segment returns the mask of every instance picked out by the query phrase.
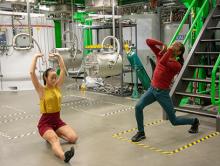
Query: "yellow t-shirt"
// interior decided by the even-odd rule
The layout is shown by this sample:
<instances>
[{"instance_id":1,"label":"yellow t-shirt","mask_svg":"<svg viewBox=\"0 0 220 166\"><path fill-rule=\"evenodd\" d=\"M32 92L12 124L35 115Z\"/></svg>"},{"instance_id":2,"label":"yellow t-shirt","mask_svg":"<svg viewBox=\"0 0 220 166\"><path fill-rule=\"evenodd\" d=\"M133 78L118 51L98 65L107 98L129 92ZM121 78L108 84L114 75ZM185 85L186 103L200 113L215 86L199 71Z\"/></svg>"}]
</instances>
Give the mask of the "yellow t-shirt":
<instances>
[{"instance_id":1,"label":"yellow t-shirt","mask_svg":"<svg viewBox=\"0 0 220 166\"><path fill-rule=\"evenodd\" d=\"M62 96L59 88L58 87L50 88L45 87L44 90L44 96L40 101L40 111L42 114L45 113L55 113L60 111L61 109L61 98Z\"/></svg>"}]
</instances>

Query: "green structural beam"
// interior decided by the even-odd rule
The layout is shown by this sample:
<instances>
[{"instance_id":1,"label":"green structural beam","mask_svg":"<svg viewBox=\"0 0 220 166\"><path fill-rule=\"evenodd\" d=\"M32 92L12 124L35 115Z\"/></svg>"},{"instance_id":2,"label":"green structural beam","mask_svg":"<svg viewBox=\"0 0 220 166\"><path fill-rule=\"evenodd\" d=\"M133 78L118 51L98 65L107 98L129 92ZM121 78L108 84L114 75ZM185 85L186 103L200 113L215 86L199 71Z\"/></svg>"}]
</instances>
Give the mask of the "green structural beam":
<instances>
[{"instance_id":1,"label":"green structural beam","mask_svg":"<svg viewBox=\"0 0 220 166\"><path fill-rule=\"evenodd\" d=\"M61 21L54 20L55 32L55 36L56 48L61 48L62 46L62 36L61 25Z\"/></svg>"}]
</instances>

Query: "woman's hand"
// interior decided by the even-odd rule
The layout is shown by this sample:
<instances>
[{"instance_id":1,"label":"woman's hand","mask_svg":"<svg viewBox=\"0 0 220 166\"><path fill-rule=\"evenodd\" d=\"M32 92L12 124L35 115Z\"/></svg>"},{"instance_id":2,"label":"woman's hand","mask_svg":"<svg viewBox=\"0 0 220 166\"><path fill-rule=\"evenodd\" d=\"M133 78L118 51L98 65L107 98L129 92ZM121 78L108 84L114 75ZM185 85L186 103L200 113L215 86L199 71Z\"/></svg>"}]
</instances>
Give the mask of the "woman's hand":
<instances>
[{"instance_id":1,"label":"woman's hand","mask_svg":"<svg viewBox=\"0 0 220 166\"><path fill-rule=\"evenodd\" d=\"M43 57L43 54L41 53L36 53L35 56L36 58Z\"/></svg>"},{"instance_id":2,"label":"woman's hand","mask_svg":"<svg viewBox=\"0 0 220 166\"><path fill-rule=\"evenodd\" d=\"M49 58L55 58L61 56L57 53L50 53L49 56Z\"/></svg>"},{"instance_id":3,"label":"woman's hand","mask_svg":"<svg viewBox=\"0 0 220 166\"><path fill-rule=\"evenodd\" d=\"M167 50L167 46L164 44L161 51L159 53L160 55L164 54Z\"/></svg>"},{"instance_id":4,"label":"woman's hand","mask_svg":"<svg viewBox=\"0 0 220 166\"><path fill-rule=\"evenodd\" d=\"M62 56L58 53L50 53L49 56L49 58L56 59L58 59Z\"/></svg>"}]
</instances>

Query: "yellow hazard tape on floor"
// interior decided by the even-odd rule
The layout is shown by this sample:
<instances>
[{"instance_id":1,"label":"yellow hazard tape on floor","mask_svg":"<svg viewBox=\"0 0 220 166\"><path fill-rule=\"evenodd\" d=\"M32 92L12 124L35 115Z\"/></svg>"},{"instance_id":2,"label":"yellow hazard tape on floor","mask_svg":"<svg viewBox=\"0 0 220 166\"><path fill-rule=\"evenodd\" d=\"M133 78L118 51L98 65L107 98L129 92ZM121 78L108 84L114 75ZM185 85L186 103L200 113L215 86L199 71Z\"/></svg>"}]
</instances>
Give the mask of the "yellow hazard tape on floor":
<instances>
[{"instance_id":1,"label":"yellow hazard tape on floor","mask_svg":"<svg viewBox=\"0 0 220 166\"><path fill-rule=\"evenodd\" d=\"M172 151L171 153L174 154L184 150L192 146L205 141L206 140L210 139L211 138L219 135L220 133L218 132L214 132L210 134L205 136L204 137L197 140L181 147Z\"/></svg>"},{"instance_id":2,"label":"yellow hazard tape on floor","mask_svg":"<svg viewBox=\"0 0 220 166\"><path fill-rule=\"evenodd\" d=\"M127 130L114 134L113 137L115 137L116 135L116 137L124 134L132 132L136 130L137 130L137 128L134 128ZM144 126L148 127L146 126L151 126L162 123L164 121L162 120L158 120L154 121L144 125Z\"/></svg>"},{"instance_id":3,"label":"yellow hazard tape on floor","mask_svg":"<svg viewBox=\"0 0 220 166\"><path fill-rule=\"evenodd\" d=\"M122 136L123 135L127 133L133 132L134 131L138 129L136 128L131 128L133 129L126 130L112 135L112 137L122 141L130 143L138 146L144 148L157 152L161 153L159 154L171 155L175 154L195 145L205 141L213 137L220 135L220 132L214 132L199 139L193 142L189 143L188 144L174 150L170 151L162 150L162 149L138 142L133 142L129 139ZM162 120L158 120L145 124L145 126L150 126L162 123L164 121Z\"/></svg>"}]
</instances>

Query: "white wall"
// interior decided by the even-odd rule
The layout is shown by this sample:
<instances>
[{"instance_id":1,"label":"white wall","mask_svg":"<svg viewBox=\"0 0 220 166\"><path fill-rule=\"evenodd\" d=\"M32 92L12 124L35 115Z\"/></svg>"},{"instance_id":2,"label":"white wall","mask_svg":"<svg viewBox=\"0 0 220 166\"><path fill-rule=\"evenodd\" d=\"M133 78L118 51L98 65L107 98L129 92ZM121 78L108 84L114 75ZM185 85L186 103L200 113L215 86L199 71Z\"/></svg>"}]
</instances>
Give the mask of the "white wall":
<instances>
[{"instance_id":1,"label":"white wall","mask_svg":"<svg viewBox=\"0 0 220 166\"><path fill-rule=\"evenodd\" d=\"M35 43L33 48L30 50L19 51L14 49L10 47L8 56L4 55L0 55L1 71L3 77L1 82L0 80L0 90L9 90L13 87L17 87L17 90L26 90L33 89L33 86L30 80L29 71L32 59L35 53L39 52ZM53 21L49 20L46 20L46 18L41 16L37 17L35 16L31 16L31 24L33 28L33 37L39 44L43 54L47 57L49 52L55 47L54 26ZM0 28L7 28L7 42L10 46L12 43L13 36L12 27L12 17L10 16L0 15ZM24 20L20 20L23 26L27 26L27 16L23 16L26 18ZM45 71L46 65L41 65L40 67ZM14 25L20 25L20 22L15 21ZM37 71L36 72L39 76L39 71Z\"/></svg>"}]
</instances>

